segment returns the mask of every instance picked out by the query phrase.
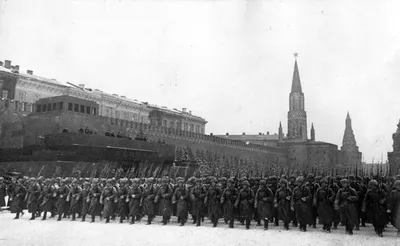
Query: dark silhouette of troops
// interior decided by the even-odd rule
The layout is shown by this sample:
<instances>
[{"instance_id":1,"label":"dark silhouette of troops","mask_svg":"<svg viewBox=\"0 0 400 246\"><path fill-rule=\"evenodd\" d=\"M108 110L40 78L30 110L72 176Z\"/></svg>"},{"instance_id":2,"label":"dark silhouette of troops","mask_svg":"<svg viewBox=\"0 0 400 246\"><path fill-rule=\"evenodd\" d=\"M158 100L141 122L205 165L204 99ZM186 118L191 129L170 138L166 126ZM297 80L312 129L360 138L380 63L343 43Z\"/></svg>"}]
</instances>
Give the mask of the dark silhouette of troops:
<instances>
[{"instance_id":1,"label":"dark silhouette of troops","mask_svg":"<svg viewBox=\"0 0 400 246\"><path fill-rule=\"evenodd\" d=\"M393 188L390 193L387 208L387 213L391 215L391 222L393 226L397 229L397 236L400 236L400 180L396 180L395 182L394 180Z\"/></svg>"},{"instance_id":2,"label":"dark silhouette of troops","mask_svg":"<svg viewBox=\"0 0 400 246\"><path fill-rule=\"evenodd\" d=\"M260 220L263 220L264 224L264 229L267 230L270 220L272 223L273 219L274 207L273 203L274 199L274 195L272 191L267 186L267 181L265 180L260 180L259 185L260 183L260 188L256 191L255 195L255 199L254 206L257 211Z\"/></svg>"},{"instance_id":3,"label":"dark silhouette of troops","mask_svg":"<svg viewBox=\"0 0 400 246\"><path fill-rule=\"evenodd\" d=\"M180 224L180 226L184 226L187 221L188 217L188 205L190 197L189 190L185 187L184 180L183 178L177 178L177 186L172 197L172 204L175 204L177 209L176 213L177 219Z\"/></svg>"},{"instance_id":4,"label":"dark silhouette of troops","mask_svg":"<svg viewBox=\"0 0 400 246\"><path fill-rule=\"evenodd\" d=\"M312 193L309 189L304 183L304 177L301 176L296 179L296 187L292 190L293 194L291 202L291 207L294 208L296 219L299 224L300 231L306 232L307 228L307 224L309 225L313 224L313 214L312 209L310 205L310 201L312 201L313 197Z\"/></svg>"},{"instance_id":5,"label":"dark silhouette of troops","mask_svg":"<svg viewBox=\"0 0 400 246\"><path fill-rule=\"evenodd\" d=\"M308 174L306 186L310 191L311 195L312 198L319 187L319 185L316 181L316 179L313 174L310 174L309 176ZM312 206L312 200L311 198L308 202L310 207L311 213L311 223L309 223L309 226L311 226L314 228L316 228L316 222L318 214L317 213L317 208ZM320 178L319 176L318 178Z\"/></svg>"},{"instance_id":6,"label":"dark silhouette of troops","mask_svg":"<svg viewBox=\"0 0 400 246\"><path fill-rule=\"evenodd\" d=\"M274 203L274 205L277 210L278 220L282 220L284 223L284 229L289 230L289 224L291 220L291 213L290 215L291 203L292 191L291 189L287 187L288 183L286 179L281 179L279 182L280 186L277 190L275 194Z\"/></svg>"},{"instance_id":7,"label":"dark silhouette of troops","mask_svg":"<svg viewBox=\"0 0 400 246\"><path fill-rule=\"evenodd\" d=\"M319 223L324 225L323 226L323 230L327 232L331 232L332 223L334 222L334 209L333 204L335 200L336 195L333 191L329 186L328 184L330 180L330 177L326 178L326 177L321 180L321 184L320 188L318 188L314 195L313 202L313 204L317 209L318 214L319 218Z\"/></svg>"},{"instance_id":8,"label":"dark silhouette of troops","mask_svg":"<svg viewBox=\"0 0 400 246\"><path fill-rule=\"evenodd\" d=\"M353 231L354 227L358 222L356 203L358 201L358 197L357 193L354 189L349 186L349 181L346 179L342 179L341 184L342 188L338 192L336 196L334 205L336 210L340 210L340 216L342 224L345 225L345 230L349 235L353 235Z\"/></svg>"},{"instance_id":9,"label":"dark silhouette of troops","mask_svg":"<svg viewBox=\"0 0 400 246\"><path fill-rule=\"evenodd\" d=\"M372 179L369 183L369 187L365 195L362 205L362 211L366 213L366 222L371 223L374 227L376 233L381 237L383 236L383 230L388 221L387 213L387 196L385 191L379 187L378 181Z\"/></svg>"},{"instance_id":10,"label":"dark silhouette of troops","mask_svg":"<svg viewBox=\"0 0 400 246\"><path fill-rule=\"evenodd\" d=\"M172 208L172 203L173 189L171 185L168 177L163 177L165 178L162 178L160 186L159 186L157 194L155 198L155 203L158 203L158 214L162 216L162 224L166 226L169 221L173 211Z\"/></svg>"},{"instance_id":11,"label":"dark silhouette of troops","mask_svg":"<svg viewBox=\"0 0 400 246\"><path fill-rule=\"evenodd\" d=\"M155 200L154 202L157 192L157 188L155 184L154 183L154 178L147 178L143 187L143 193L141 201L142 206L143 210L143 215L147 215L147 224L150 225L155 217L156 215L156 211Z\"/></svg>"},{"instance_id":12,"label":"dark silhouette of troops","mask_svg":"<svg viewBox=\"0 0 400 246\"><path fill-rule=\"evenodd\" d=\"M202 183L201 179L196 179L196 184L191 191L190 195L192 206L192 212L194 219L193 224L196 224L196 226L200 226L202 220L204 208L204 199L206 195L205 189L202 185Z\"/></svg>"},{"instance_id":13,"label":"dark silhouette of troops","mask_svg":"<svg viewBox=\"0 0 400 246\"><path fill-rule=\"evenodd\" d=\"M6 206L5 199L5 198L7 195L7 186L4 181L4 178L2 177L0 177L0 208Z\"/></svg>"}]
</instances>

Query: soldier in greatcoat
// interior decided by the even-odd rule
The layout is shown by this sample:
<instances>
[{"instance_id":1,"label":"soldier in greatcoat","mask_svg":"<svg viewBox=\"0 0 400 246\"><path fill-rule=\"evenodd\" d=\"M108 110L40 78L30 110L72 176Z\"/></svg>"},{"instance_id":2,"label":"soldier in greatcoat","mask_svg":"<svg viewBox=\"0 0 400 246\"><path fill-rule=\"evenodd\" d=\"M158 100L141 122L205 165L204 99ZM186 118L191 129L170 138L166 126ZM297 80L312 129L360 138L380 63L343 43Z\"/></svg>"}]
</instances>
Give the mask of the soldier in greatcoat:
<instances>
[{"instance_id":1,"label":"soldier in greatcoat","mask_svg":"<svg viewBox=\"0 0 400 246\"><path fill-rule=\"evenodd\" d=\"M71 184L71 188L66 200L70 202L70 214L72 214L72 218L71 221L75 221L76 219L76 214L78 213L80 214L82 204L79 198L79 194L80 194L82 190L78 183L79 182L75 179L74 179Z\"/></svg>"},{"instance_id":2,"label":"soldier in greatcoat","mask_svg":"<svg viewBox=\"0 0 400 246\"><path fill-rule=\"evenodd\" d=\"M337 192L334 205L335 209L340 211L340 217L342 222L345 226L345 230L349 235L353 235L353 230L358 221L356 203L358 201L358 197L357 193L353 188L349 187L349 183L347 179L342 179L341 184L342 188Z\"/></svg>"},{"instance_id":3,"label":"soldier in greatcoat","mask_svg":"<svg viewBox=\"0 0 400 246\"><path fill-rule=\"evenodd\" d=\"M313 224L313 218L312 209L310 205L313 197L311 192L308 187L304 183L304 176L299 176L296 180L296 186L292 192L293 192L291 203L291 208L295 213L296 219L299 224L299 230L305 232L307 229L307 225Z\"/></svg>"},{"instance_id":4,"label":"soldier in greatcoat","mask_svg":"<svg viewBox=\"0 0 400 246\"><path fill-rule=\"evenodd\" d=\"M270 220L272 223L273 217L274 206L273 203L274 199L274 195L271 190L267 186L267 181L263 179L258 183L260 183L260 187L257 191L255 195L255 201L254 206L257 210L259 218L263 220L264 224L264 229L267 230Z\"/></svg>"},{"instance_id":5,"label":"soldier in greatcoat","mask_svg":"<svg viewBox=\"0 0 400 246\"><path fill-rule=\"evenodd\" d=\"M206 193L204 187L203 185L202 187L202 183L201 179L196 179L196 184L191 191L190 196L192 204L192 208L194 217L194 219L193 223L196 223L196 227L201 225L201 219L203 215L204 209L204 200Z\"/></svg>"},{"instance_id":6,"label":"soldier in greatcoat","mask_svg":"<svg viewBox=\"0 0 400 246\"><path fill-rule=\"evenodd\" d=\"M162 177L162 182L158 190L157 194L155 198L155 203L158 203L159 213L162 217L162 223L163 225L167 225L168 221L169 221L172 214L172 203L173 189L170 184L169 182L169 178L167 177Z\"/></svg>"},{"instance_id":7,"label":"soldier in greatcoat","mask_svg":"<svg viewBox=\"0 0 400 246\"><path fill-rule=\"evenodd\" d=\"M36 215L37 215L37 212L39 204L38 203L39 197L41 193L41 188L36 179L35 178L31 178L31 183L26 194L26 198L27 202L28 212L32 213L30 220L34 220Z\"/></svg>"},{"instance_id":8,"label":"soldier in greatcoat","mask_svg":"<svg viewBox=\"0 0 400 246\"><path fill-rule=\"evenodd\" d=\"M393 186L393 188L389 196L389 199L387 209L387 213L391 215L391 222L393 226L397 229L397 237L399 237L400 235L400 180L395 180Z\"/></svg>"},{"instance_id":9,"label":"soldier in greatcoat","mask_svg":"<svg viewBox=\"0 0 400 246\"><path fill-rule=\"evenodd\" d=\"M58 189L57 190L57 202L58 210L57 208L58 217L57 221L61 221L62 217L62 215L65 215L69 209L70 208L66 206L68 205L66 200L70 190L69 189L66 183L66 181L67 180L64 179L60 180L60 185Z\"/></svg>"},{"instance_id":10,"label":"soldier in greatcoat","mask_svg":"<svg viewBox=\"0 0 400 246\"><path fill-rule=\"evenodd\" d=\"M281 179L279 182L280 186L277 190L275 194L274 203L274 205L277 210L278 218L276 219L281 220L284 222L284 228L285 230L289 230L289 224L291 220L290 211L291 207L291 203L292 191L291 189L287 187L288 183L286 179Z\"/></svg>"},{"instance_id":11,"label":"soldier in greatcoat","mask_svg":"<svg viewBox=\"0 0 400 246\"><path fill-rule=\"evenodd\" d=\"M5 199L5 198L7 194L7 187L4 181L4 178L2 177L0 177L0 208L6 206Z\"/></svg>"},{"instance_id":12,"label":"soldier in greatcoat","mask_svg":"<svg viewBox=\"0 0 400 246\"><path fill-rule=\"evenodd\" d=\"M367 219L367 223L372 223L378 236L383 237L383 230L388 221L387 212L386 214L387 207L386 209L387 197L385 191L379 187L377 180L371 180L369 183L369 188L366 193L364 198L362 207L362 211L366 213Z\"/></svg>"},{"instance_id":13,"label":"soldier in greatcoat","mask_svg":"<svg viewBox=\"0 0 400 246\"><path fill-rule=\"evenodd\" d=\"M116 204L116 212L120 219L119 223L123 223L123 221L127 218L129 210L128 204L126 201L129 191L129 189L127 185L128 180L126 179L121 179L120 181L120 185L117 191L117 194L114 201Z\"/></svg>"},{"instance_id":14,"label":"soldier in greatcoat","mask_svg":"<svg viewBox=\"0 0 400 246\"><path fill-rule=\"evenodd\" d=\"M316 192L314 195L313 205L318 208L317 209L319 218L319 223L324 225L323 226L323 230L327 232L331 232L331 229L334 218L334 211L333 204L335 199L336 193L335 194L331 188L330 188L328 184L330 180L330 177L326 177L321 180L321 186Z\"/></svg>"},{"instance_id":15,"label":"soldier in greatcoat","mask_svg":"<svg viewBox=\"0 0 400 246\"><path fill-rule=\"evenodd\" d=\"M43 189L40 196L42 201L40 205L41 208L44 213L42 219L42 220L46 220L47 218L47 212L52 212L53 202L54 204L54 198L57 195L55 187L51 184L51 180L50 179L46 179L44 183Z\"/></svg>"},{"instance_id":16,"label":"soldier in greatcoat","mask_svg":"<svg viewBox=\"0 0 400 246\"><path fill-rule=\"evenodd\" d=\"M176 213L178 221L179 224L180 222L180 226L184 226L188 218L188 202L190 198L189 190L185 187L184 180L184 179L179 177L178 179L177 177L177 186L172 197L172 203L176 205L177 212Z\"/></svg>"},{"instance_id":17,"label":"soldier in greatcoat","mask_svg":"<svg viewBox=\"0 0 400 246\"><path fill-rule=\"evenodd\" d=\"M230 228L234 228L234 207L237 197L238 193L236 187L235 189L234 182L235 182L233 178L231 178L227 180L227 187L223 192L221 198L221 205L223 206L224 216L225 220L229 222L229 226Z\"/></svg>"},{"instance_id":18,"label":"soldier in greatcoat","mask_svg":"<svg viewBox=\"0 0 400 246\"><path fill-rule=\"evenodd\" d=\"M101 194L99 202L101 203L99 204L103 204L103 212L102 214L106 219L105 223L109 223L111 215L112 217L114 213L114 202L116 194L117 193L115 189L112 184L112 180L111 179L107 179L106 184Z\"/></svg>"},{"instance_id":19,"label":"soldier in greatcoat","mask_svg":"<svg viewBox=\"0 0 400 246\"><path fill-rule=\"evenodd\" d=\"M82 206L81 207L81 211L80 213L82 217L81 221L84 222L85 222L86 216L87 215L89 211L90 201L90 183L87 181L85 181L82 186L82 190L77 197L78 201L81 201Z\"/></svg>"},{"instance_id":20,"label":"soldier in greatcoat","mask_svg":"<svg viewBox=\"0 0 400 246\"><path fill-rule=\"evenodd\" d=\"M13 219L19 219L19 217L20 213L24 213L22 212L24 205L24 198L26 194L26 189L24 185L23 184L23 179L18 179L17 183L14 187L11 193L11 199L10 197L11 205L11 213L16 213L16 217Z\"/></svg>"},{"instance_id":21,"label":"soldier in greatcoat","mask_svg":"<svg viewBox=\"0 0 400 246\"><path fill-rule=\"evenodd\" d=\"M208 216L210 218L211 222L213 225L213 227L217 227L218 221L221 215L221 207L220 203L221 195L221 191L218 187L216 182L216 178L212 177L210 179L210 186L207 191L204 201L204 204L207 206Z\"/></svg>"},{"instance_id":22,"label":"soldier in greatcoat","mask_svg":"<svg viewBox=\"0 0 400 246\"><path fill-rule=\"evenodd\" d=\"M136 179L132 179L132 185L128 187L129 189L128 196L127 194L126 202L129 202L129 215L131 219L130 224L134 224L135 223L136 215L137 217L140 213L140 204L142 196L142 191L140 187L139 186L139 179L135 178Z\"/></svg>"},{"instance_id":23,"label":"soldier in greatcoat","mask_svg":"<svg viewBox=\"0 0 400 246\"><path fill-rule=\"evenodd\" d=\"M250 227L251 220L253 215L254 202L254 198L255 196L253 190L249 187L249 183L247 180L242 182L242 188L238 193L237 199L235 203L235 207L239 208L240 214L244 217L246 229L249 229Z\"/></svg>"},{"instance_id":24,"label":"soldier in greatcoat","mask_svg":"<svg viewBox=\"0 0 400 246\"><path fill-rule=\"evenodd\" d=\"M95 216L101 216L101 209L100 198L102 191L99 184L98 185L98 180L93 180L91 184L91 187L88 194L89 206L88 212L91 216L91 223L94 223L95 221Z\"/></svg>"}]
</instances>

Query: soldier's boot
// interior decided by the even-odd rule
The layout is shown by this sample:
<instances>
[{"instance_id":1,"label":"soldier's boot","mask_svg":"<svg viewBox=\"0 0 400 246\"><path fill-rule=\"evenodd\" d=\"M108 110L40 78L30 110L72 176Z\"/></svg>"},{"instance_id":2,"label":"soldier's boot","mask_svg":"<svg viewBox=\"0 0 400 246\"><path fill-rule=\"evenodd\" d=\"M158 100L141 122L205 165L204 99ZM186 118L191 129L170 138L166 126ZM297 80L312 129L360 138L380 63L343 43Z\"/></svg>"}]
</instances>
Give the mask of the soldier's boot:
<instances>
[{"instance_id":1,"label":"soldier's boot","mask_svg":"<svg viewBox=\"0 0 400 246\"><path fill-rule=\"evenodd\" d=\"M123 216L120 216L120 218L119 223L123 223Z\"/></svg>"},{"instance_id":2,"label":"soldier's boot","mask_svg":"<svg viewBox=\"0 0 400 246\"><path fill-rule=\"evenodd\" d=\"M135 216L131 216L131 220L130 223L131 225L135 223Z\"/></svg>"},{"instance_id":3,"label":"soldier's boot","mask_svg":"<svg viewBox=\"0 0 400 246\"><path fill-rule=\"evenodd\" d=\"M104 223L109 223L110 219L110 216L107 216L106 218L106 222Z\"/></svg>"},{"instance_id":4,"label":"soldier's boot","mask_svg":"<svg viewBox=\"0 0 400 246\"><path fill-rule=\"evenodd\" d=\"M192 216L193 222L191 223L196 224L197 222L197 220L195 215Z\"/></svg>"},{"instance_id":5,"label":"soldier's boot","mask_svg":"<svg viewBox=\"0 0 400 246\"><path fill-rule=\"evenodd\" d=\"M257 220L257 226L261 226L261 219L259 218L257 218L256 222Z\"/></svg>"},{"instance_id":6,"label":"soldier's boot","mask_svg":"<svg viewBox=\"0 0 400 246\"><path fill-rule=\"evenodd\" d=\"M228 220L229 219L225 218L224 219L225 224L228 224Z\"/></svg>"},{"instance_id":7,"label":"soldier's boot","mask_svg":"<svg viewBox=\"0 0 400 246\"><path fill-rule=\"evenodd\" d=\"M359 229L359 224L358 222L355 226L355 229L353 229L358 231Z\"/></svg>"},{"instance_id":8,"label":"soldier's boot","mask_svg":"<svg viewBox=\"0 0 400 246\"><path fill-rule=\"evenodd\" d=\"M268 219L264 219L264 230L268 230L269 219L268 221Z\"/></svg>"},{"instance_id":9,"label":"soldier's boot","mask_svg":"<svg viewBox=\"0 0 400 246\"><path fill-rule=\"evenodd\" d=\"M197 227L201 226L201 219L200 217L197 221L196 225Z\"/></svg>"},{"instance_id":10,"label":"soldier's boot","mask_svg":"<svg viewBox=\"0 0 400 246\"><path fill-rule=\"evenodd\" d=\"M331 224L327 224L326 229L328 233L331 233Z\"/></svg>"},{"instance_id":11,"label":"soldier's boot","mask_svg":"<svg viewBox=\"0 0 400 246\"><path fill-rule=\"evenodd\" d=\"M57 221L61 221L62 217L62 216L61 212L58 216L58 217Z\"/></svg>"},{"instance_id":12,"label":"soldier's boot","mask_svg":"<svg viewBox=\"0 0 400 246\"><path fill-rule=\"evenodd\" d=\"M167 217L165 216L163 216L163 220L162 221L163 225L167 225Z\"/></svg>"},{"instance_id":13,"label":"soldier's boot","mask_svg":"<svg viewBox=\"0 0 400 246\"><path fill-rule=\"evenodd\" d=\"M284 228L285 230L289 230L289 223L284 223Z\"/></svg>"},{"instance_id":14,"label":"soldier's boot","mask_svg":"<svg viewBox=\"0 0 400 246\"><path fill-rule=\"evenodd\" d=\"M218 220L217 219L214 215L211 220L213 223L213 227L217 227Z\"/></svg>"},{"instance_id":15,"label":"soldier's boot","mask_svg":"<svg viewBox=\"0 0 400 246\"><path fill-rule=\"evenodd\" d=\"M338 224L338 222L334 222L333 230L334 228L336 231Z\"/></svg>"},{"instance_id":16,"label":"soldier's boot","mask_svg":"<svg viewBox=\"0 0 400 246\"><path fill-rule=\"evenodd\" d=\"M32 215L30 219L28 220L35 220L35 213L32 213Z\"/></svg>"},{"instance_id":17,"label":"soldier's boot","mask_svg":"<svg viewBox=\"0 0 400 246\"><path fill-rule=\"evenodd\" d=\"M55 213L53 212L51 212L51 214L50 218L54 218L55 217Z\"/></svg>"},{"instance_id":18,"label":"soldier's boot","mask_svg":"<svg viewBox=\"0 0 400 246\"><path fill-rule=\"evenodd\" d=\"M42 220L46 220L47 214L47 212L44 212L42 219Z\"/></svg>"},{"instance_id":19,"label":"soldier's boot","mask_svg":"<svg viewBox=\"0 0 400 246\"><path fill-rule=\"evenodd\" d=\"M277 218L275 218L274 224L275 226L279 226L279 222Z\"/></svg>"},{"instance_id":20,"label":"soldier's boot","mask_svg":"<svg viewBox=\"0 0 400 246\"><path fill-rule=\"evenodd\" d=\"M116 220L116 216L115 213L113 214L111 219L114 221Z\"/></svg>"},{"instance_id":21,"label":"soldier's boot","mask_svg":"<svg viewBox=\"0 0 400 246\"><path fill-rule=\"evenodd\" d=\"M86 215L83 215L81 221L81 222L85 222L85 219Z\"/></svg>"},{"instance_id":22,"label":"soldier's boot","mask_svg":"<svg viewBox=\"0 0 400 246\"><path fill-rule=\"evenodd\" d=\"M379 237L383 237L383 227L380 227L378 230L378 235Z\"/></svg>"},{"instance_id":23,"label":"soldier's boot","mask_svg":"<svg viewBox=\"0 0 400 246\"><path fill-rule=\"evenodd\" d=\"M76 219L76 214L74 213L72 213L72 217L71 221L75 221Z\"/></svg>"},{"instance_id":24,"label":"soldier's boot","mask_svg":"<svg viewBox=\"0 0 400 246\"><path fill-rule=\"evenodd\" d=\"M92 215L91 218L91 222L89 223L94 223L95 221L95 215Z\"/></svg>"},{"instance_id":25,"label":"soldier's boot","mask_svg":"<svg viewBox=\"0 0 400 246\"><path fill-rule=\"evenodd\" d=\"M315 230L316 228L316 224L313 224L312 226Z\"/></svg>"},{"instance_id":26,"label":"soldier's boot","mask_svg":"<svg viewBox=\"0 0 400 246\"><path fill-rule=\"evenodd\" d=\"M204 216L202 216L201 219L202 222L204 222Z\"/></svg>"},{"instance_id":27,"label":"soldier's boot","mask_svg":"<svg viewBox=\"0 0 400 246\"><path fill-rule=\"evenodd\" d=\"M361 227L366 227L365 220L363 217L361 220Z\"/></svg>"},{"instance_id":28,"label":"soldier's boot","mask_svg":"<svg viewBox=\"0 0 400 246\"><path fill-rule=\"evenodd\" d=\"M251 220L250 219L246 219L246 229L249 229L250 228L250 224Z\"/></svg>"},{"instance_id":29,"label":"soldier's boot","mask_svg":"<svg viewBox=\"0 0 400 246\"><path fill-rule=\"evenodd\" d=\"M180 224L180 226L184 226L186 222L186 219L182 218Z\"/></svg>"},{"instance_id":30,"label":"soldier's boot","mask_svg":"<svg viewBox=\"0 0 400 246\"><path fill-rule=\"evenodd\" d=\"M152 220L151 216L148 216L147 223L147 225L151 225Z\"/></svg>"},{"instance_id":31,"label":"soldier's boot","mask_svg":"<svg viewBox=\"0 0 400 246\"><path fill-rule=\"evenodd\" d=\"M234 219L231 219L229 222L229 226L230 228L234 228Z\"/></svg>"},{"instance_id":32,"label":"soldier's boot","mask_svg":"<svg viewBox=\"0 0 400 246\"><path fill-rule=\"evenodd\" d=\"M67 214L65 213L64 212L63 218L67 218ZM68 216L69 216L69 215L68 214Z\"/></svg>"},{"instance_id":33,"label":"soldier's boot","mask_svg":"<svg viewBox=\"0 0 400 246\"><path fill-rule=\"evenodd\" d=\"M305 223L303 226L303 232L306 232L307 230L307 225Z\"/></svg>"},{"instance_id":34,"label":"soldier's boot","mask_svg":"<svg viewBox=\"0 0 400 246\"><path fill-rule=\"evenodd\" d=\"M14 219L19 219L19 217L20 213L18 212L17 211L16 216Z\"/></svg>"}]
</instances>

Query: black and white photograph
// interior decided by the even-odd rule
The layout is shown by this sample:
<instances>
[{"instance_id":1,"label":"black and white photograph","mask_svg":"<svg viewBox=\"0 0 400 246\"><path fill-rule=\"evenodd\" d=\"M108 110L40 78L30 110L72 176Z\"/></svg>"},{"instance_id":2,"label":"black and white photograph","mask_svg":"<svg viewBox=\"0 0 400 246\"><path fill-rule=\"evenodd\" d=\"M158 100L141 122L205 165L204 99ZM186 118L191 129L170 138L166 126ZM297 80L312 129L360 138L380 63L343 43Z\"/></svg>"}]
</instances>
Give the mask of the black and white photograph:
<instances>
[{"instance_id":1,"label":"black and white photograph","mask_svg":"<svg viewBox=\"0 0 400 246\"><path fill-rule=\"evenodd\" d=\"M307 0L0 0L0 246L11 246L111 246L160 246L222 245L237 246L315 246L400 245L400 1L356 0Z\"/></svg>"}]
</instances>

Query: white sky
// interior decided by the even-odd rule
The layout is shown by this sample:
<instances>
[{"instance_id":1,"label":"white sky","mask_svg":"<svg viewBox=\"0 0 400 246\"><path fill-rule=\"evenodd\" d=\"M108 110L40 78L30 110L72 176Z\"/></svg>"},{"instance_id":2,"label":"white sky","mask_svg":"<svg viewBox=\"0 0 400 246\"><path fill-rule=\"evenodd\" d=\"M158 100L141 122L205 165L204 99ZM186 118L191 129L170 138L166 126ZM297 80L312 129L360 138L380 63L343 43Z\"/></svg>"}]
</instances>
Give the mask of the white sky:
<instances>
[{"instance_id":1,"label":"white sky","mask_svg":"<svg viewBox=\"0 0 400 246\"><path fill-rule=\"evenodd\" d=\"M0 60L8 59L23 69L31 69L38 75L78 84L82 83L89 87L172 108L186 108L209 121L206 128L207 133L222 134L228 132L232 134L267 132L277 133L280 120L287 133L288 100L294 64L293 53L299 52L298 62L308 118L308 128L314 123L317 140L331 142L341 146L344 131L346 112L350 111L356 139L366 161L386 159L387 152L392 150L392 135L395 131L400 117L400 50L400 14L400 1L360 1L352 0L330 1L306 1L172 0L78 0L74 1L50 0L0 0Z\"/></svg>"}]
</instances>

